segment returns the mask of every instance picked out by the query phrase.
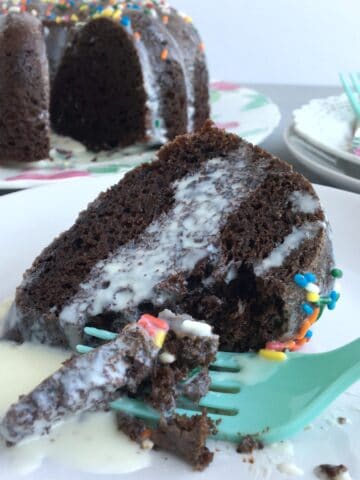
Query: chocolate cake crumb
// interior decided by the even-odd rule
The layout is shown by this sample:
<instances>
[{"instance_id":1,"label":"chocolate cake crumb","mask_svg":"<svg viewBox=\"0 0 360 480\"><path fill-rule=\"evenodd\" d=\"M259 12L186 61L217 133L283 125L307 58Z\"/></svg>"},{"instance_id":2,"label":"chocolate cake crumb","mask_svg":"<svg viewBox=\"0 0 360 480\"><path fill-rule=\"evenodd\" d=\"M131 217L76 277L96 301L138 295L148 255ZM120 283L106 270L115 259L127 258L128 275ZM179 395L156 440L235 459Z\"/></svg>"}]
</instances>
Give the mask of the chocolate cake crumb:
<instances>
[{"instance_id":1,"label":"chocolate cake crumb","mask_svg":"<svg viewBox=\"0 0 360 480\"><path fill-rule=\"evenodd\" d=\"M197 134L179 136L159 151L157 160L128 172L120 182L103 193L82 212L73 226L45 249L26 273L16 295L16 317L6 323L5 337L10 340L15 333L20 338L65 347L88 341L84 336L84 325L92 326L118 332L129 322L145 313L156 315L166 309L206 321L220 337L220 349L230 351L258 350L273 340L287 341L294 339L304 320L303 304L305 292L292 280L297 272L313 272L317 277L321 295L332 292L333 278L330 274L333 259L327 224L320 205L311 213L292 208L292 199L295 193L318 204L318 199L310 183L287 164L256 147L207 123ZM172 256L172 244L158 235L164 225L172 225L171 220L178 222L179 207L192 226L176 223L179 236L185 235L196 246L201 235L206 248L191 247L189 251L181 247L174 257L175 264L148 282L148 294L142 291L139 302L127 299L122 293L123 305L114 309L119 299L116 283L128 278L124 273L125 267L137 272L131 259L132 250L150 259L154 266L163 261L158 256L166 251L165 261ZM189 340L180 352L170 337L164 348L180 362L186 351L189 368L207 362L212 353L212 345L204 345L201 351ZM200 205L208 210L196 191L213 192L207 201L217 211L220 197L229 207L217 212L218 218L207 234L195 219ZM122 259L121 275L106 283L104 265L112 265L120 252L126 252ZM281 254L279 266L272 261L298 234L304 239L286 255ZM132 292L138 289L139 282L131 281L128 287ZM102 299L98 306L94 310L94 295ZM202 353L194 357L193 351ZM191 189L184 195L184 188Z\"/></svg>"},{"instance_id":2,"label":"chocolate cake crumb","mask_svg":"<svg viewBox=\"0 0 360 480\"><path fill-rule=\"evenodd\" d=\"M260 450L264 448L264 444L259 440L250 435L247 435L243 437L241 441L238 445L236 449L237 453L245 453L250 454L255 450Z\"/></svg>"},{"instance_id":3,"label":"chocolate cake crumb","mask_svg":"<svg viewBox=\"0 0 360 480\"><path fill-rule=\"evenodd\" d=\"M177 456L181 457L193 466L194 470L202 471L210 464L213 459L214 453L209 450L206 446L206 441L209 435L216 433L216 429L214 424L207 416L205 411L200 415L196 415L192 417L177 415L168 421L162 418L157 429L152 433L151 438L158 448L174 452Z\"/></svg>"},{"instance_id":4,"label":"chocolate cake crumb","mask_svg":"<svg viewBox=\"0 0 360 480\"><path fill-rule=\"evenodd\" d=\"M117 412L116 419L118 429L128 436L131 440L137 443L141 444L145 439L149 439L151 435L151 431L142 420L125 414L121 412Z\"/></svg>"},{"instance_id":5,"label":"chocolate cake crumb","mask_svg":"<svg viewBox=\"0 0 360 480\"><path fill-rule=\"evenodd\" d=\"M348 472L348 470L346 466L342 464L339 465L323 464L315 468L314 472L318 477L319 478L324 478L331 480L331 479L335 479L341 474Z\"/></svg>"},{"instance_id":6,"label":"chocolate cake crumb","mask_svg":"<svg viewBox=\"0 0 360 480\"><path fill-rule=\"evenodd\" d=\"M32 162L48 158L50 145L50 128L48 116L49 100L49 85L47 73L48 66L41 22L28 12L11 12L0 16L0 69L1 73L0 84L0 109L1 113L0 130L0 161L5 163L16 162Z\"/></svg>"},{"instance_id":7,"label":"chocolate cake crumb","mask_svg":"<svg viewBox=\"0 0 360 480\"><path fill-rule=\"evenodd\" d=\"M117 414L117 424L119 429L127 435L132 440L142 445L145 440L149 440L154 442L154 450L164 450L172 452L182 458L193 466L194 470L201 471L205 469L213 459L214 453L209 450L206 446L206 441L209 435L214 435L216 432L215 424L207 416L205 411L202 414L191 417L177 415L168 420L162 417L160 421L157 429L150 429L142 420L120 413Z\"/></svg>"}]
</instances>

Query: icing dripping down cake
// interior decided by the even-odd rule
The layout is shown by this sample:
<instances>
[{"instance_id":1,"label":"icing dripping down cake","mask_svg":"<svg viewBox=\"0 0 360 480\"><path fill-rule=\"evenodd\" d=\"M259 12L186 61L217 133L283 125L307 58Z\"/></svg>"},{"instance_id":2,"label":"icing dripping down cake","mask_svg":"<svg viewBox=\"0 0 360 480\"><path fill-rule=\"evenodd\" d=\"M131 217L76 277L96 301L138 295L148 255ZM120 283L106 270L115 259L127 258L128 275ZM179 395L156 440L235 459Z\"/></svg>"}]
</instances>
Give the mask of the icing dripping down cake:
<instances>
[{"instance_id":1,"label":"icing dripping down cake","mask_svg":"<svg viewBox=\"0 0 360 480\"><path fill-rule=\"evenodd\" d=\"M77 139L94 151L139 143L161 144L178 135L199 129L209 116L208 76L203 45L190 17L172 8L164 1L135 0L113 2L108 0L76 2L68 0L58 2L47 0L18 1L0 2L0 61L3 74L0 83L0 104L4 122L0 122L0 161L37 161L48 157L50 123L55 132Z\"/></svg>"},{"instance_id":2,"label":"icing dripping down cake","mask_svg":"<svg viewBox=\"0 0 360 480\"><path fill-rule=\"evenodd\" d=\"M156 315L166 308L178 314L185 313L211 324L220 338L220 349L243 351L262 348L268 344L304 341L307 330L303 325L306 312L317 318L319 310L315 305L320 295L330 295L333 288L333 257L328 225L318 198L310 183L286 163L235 136L218 129L209 122L198 133L180 136L159 151L157 160L149 165L143 165L128 173L122 181L102 194L81 213L73 226L53 241L34 262L18 288L12 316L8 319L6 337L18 340L35 340L53 345L74 346L83 340L83 327L90 325L117 331L144 312ZM314 272L302 286L306 289L316 281L316 292L305 294L300 281L306 272Z\"/></svg>"}]
</instances>

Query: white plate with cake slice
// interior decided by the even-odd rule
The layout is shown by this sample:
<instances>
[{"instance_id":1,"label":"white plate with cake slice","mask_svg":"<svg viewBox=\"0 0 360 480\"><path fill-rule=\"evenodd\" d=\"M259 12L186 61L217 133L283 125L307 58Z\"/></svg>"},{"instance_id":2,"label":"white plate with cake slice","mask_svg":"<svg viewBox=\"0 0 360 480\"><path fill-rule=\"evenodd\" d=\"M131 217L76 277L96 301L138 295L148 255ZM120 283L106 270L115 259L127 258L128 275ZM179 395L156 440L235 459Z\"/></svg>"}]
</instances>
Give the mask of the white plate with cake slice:
<instances>
[{"instance_id":1,"label":"white plate with cake slice","mask_svg":"<svg viewBox=\"0 0 360 480\"><path fill-rule=\"evenodd\" d=\"M210 442L210 446L215 452L214 462L202 473L193 472L187 464L164 452L145 452L126 442L114 429L108 428L109 418L92 417L85 433L75 425L68 425L44 443L37 445L24 445L21 451L0 445L0 480L13 480L23 478L29 480L84 480L90 477L96 480L127 478L135 480L146 478L150 480L198 478L202 479L239 478L250 480L277 480L293 478L315 479L314 468L320 464L345 464L351 475L338 478L360 479L360 385L356 384L341 397L311 425L292 439L265 448L250 455L238 454L234 445ZM108 178L74 180L69 182L16 193L0 198L1 235L0 240L0 301L12 296L21 279L23 271L30 266L35 256L58 234L72 224L78 213L100 192L114 182ZM317 186L317 190L333 229L333 238L337 262L344 272L342 298L335 312L330 315L324 314L314 330L314 339L306 349L313 351L322 351L335 348L359 336L360 330L358 318L360 274L360 224L357 213L360 209L360 196L334 189ZM43 351L36 353L37 366L27 365L19 369L19 356L7 357L0 367L0 404L9 392L5 385L10 380L19 393L28 388L28 372L35 369L40 376L40 369L50 370L64 358L63 354ZM41 459L45 449L49 458Z\"/></svg>"},{"instance_id":2,"label":"white plate with cake slice","mask_svg":"<svg viewBox=\"0 0 360 480\"><path fill-rule=\"evenodd\" d=\"M68 179L79 178L98 178L110 177L115 184L129 170L142 163L151 161L156 156L156 149L138 145L133 146L122 149L118 148L109 151L91 152L81 143L70 138L51 134L51 160L44 160L27 164L15 164L0 165L0 189L8 190L21 189L56 183L65 183ZM245 88L238 83L223 81L218 81L210 84L210 98L212 113L212 118L219 126L239 135L254 144L260 144L270 135L279 124L281 116L279 109L272 100L254 89Z\"/></svg>"}]
</instances>

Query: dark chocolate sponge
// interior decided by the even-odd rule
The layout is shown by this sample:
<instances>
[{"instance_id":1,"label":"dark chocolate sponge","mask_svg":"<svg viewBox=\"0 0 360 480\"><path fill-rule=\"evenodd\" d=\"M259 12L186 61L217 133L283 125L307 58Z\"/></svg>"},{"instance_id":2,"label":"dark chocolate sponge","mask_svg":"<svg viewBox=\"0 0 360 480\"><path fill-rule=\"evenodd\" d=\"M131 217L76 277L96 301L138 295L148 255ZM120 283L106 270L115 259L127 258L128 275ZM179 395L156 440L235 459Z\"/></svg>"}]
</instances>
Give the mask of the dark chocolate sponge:
<instances>
[{"instance_id":1,"label":"dark chocolate sponge","mask_svg":"<svg viewBox=\"0 0 360 480\"><path fill-rule=\"evenodd\" d=\"M49 145L49 102L48 67L44 42L43 38L41 22L29 13L10 13L5 16L0 16L0 113L0 159L4 162L29 162L43 159L48 157Z\"/></svg>"},{"instance_id":2,"label":"dark chocolate sponge","mask_svg":"<svg viewBox=\"0 0 360 480\"><path fill-rule=\"evenodd\" d=\"M135 143L145 133L145 107L146 95L143 85L141 68L135 48L126 31L114 22L105 18L100 18L87 23L76 35L63 57L52 85L51 104L51 118L54 129L62 134L71 136L84 143L93 150L114 148L120 143L124 146Z\"/></svg>"}]
</instances>

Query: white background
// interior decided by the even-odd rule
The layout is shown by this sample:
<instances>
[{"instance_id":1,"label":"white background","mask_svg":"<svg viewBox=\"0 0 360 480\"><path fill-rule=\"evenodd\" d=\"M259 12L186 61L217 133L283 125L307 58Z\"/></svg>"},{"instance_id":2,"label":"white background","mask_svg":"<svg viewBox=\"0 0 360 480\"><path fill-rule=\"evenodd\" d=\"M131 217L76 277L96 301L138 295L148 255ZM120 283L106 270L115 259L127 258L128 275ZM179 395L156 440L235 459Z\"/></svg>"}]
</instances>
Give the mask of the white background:
<instances>
[{"instance_id":1,"label":"white background","mask_svg":"<svg viewBox=\"0 0 360 480\"><path fill-rule=\"evenodd\" d=\"M339 71L360 71L360 0L169 0L172 5L192 16L204 40L212 78L240 81L246 83L277 83L337 85Z\"/></svg>"}]
</instances>

